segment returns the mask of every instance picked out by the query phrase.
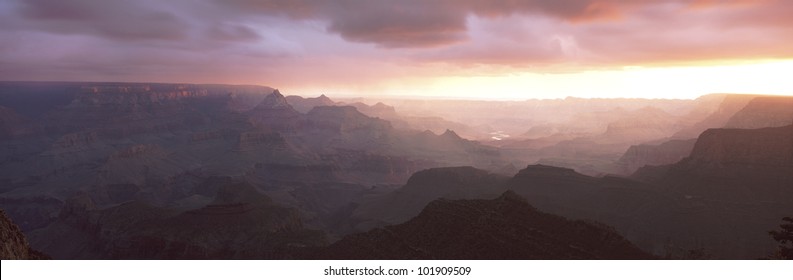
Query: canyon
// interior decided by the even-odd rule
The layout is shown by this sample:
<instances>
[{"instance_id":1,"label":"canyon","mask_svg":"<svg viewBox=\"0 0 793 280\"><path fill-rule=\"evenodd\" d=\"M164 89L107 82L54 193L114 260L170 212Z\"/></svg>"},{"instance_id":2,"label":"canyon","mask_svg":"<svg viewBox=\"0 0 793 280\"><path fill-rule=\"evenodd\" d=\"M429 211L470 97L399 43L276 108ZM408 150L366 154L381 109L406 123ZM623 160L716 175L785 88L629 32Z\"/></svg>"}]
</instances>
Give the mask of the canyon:
<instances>
[{"instance_id":1,"label":"canyon","mask_svg":"<svg viewBox=\"0 0 793 280\"><path fill-rule=\"evenodd\" d=\"M691 258L697 254L716 259L759 259L773 250L774 243L766 234L793 210L793 97L712 93L693 100L602 99L568 99L512 101L412 100L361 98L300 97L262 86L136 83L0 82L0 207L12 222L2 222L14 241L7 258L35 258L34 250L56 259L284 259L305 258L406 259L441 258L530 259L620 259Z\"/></svg>"}]
</instances>

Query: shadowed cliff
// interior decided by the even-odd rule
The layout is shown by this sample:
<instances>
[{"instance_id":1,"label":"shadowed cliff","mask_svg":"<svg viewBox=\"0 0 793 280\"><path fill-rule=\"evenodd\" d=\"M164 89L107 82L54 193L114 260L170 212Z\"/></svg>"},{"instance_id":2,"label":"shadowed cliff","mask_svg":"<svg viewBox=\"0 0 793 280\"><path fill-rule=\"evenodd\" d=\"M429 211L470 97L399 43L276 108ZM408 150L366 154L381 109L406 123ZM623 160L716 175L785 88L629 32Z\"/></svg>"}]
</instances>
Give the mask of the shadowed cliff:
<instances>
[{"instance_id":1,"label":"shadowed cliff","mask_svg":"<svg viewBox=\"0 0 793 280\"><path fill-rule=\"evenodd\" d=\"M436 200L427 205L418 216L402 224L375 229L365 233L350 235L322 250L318 258L341 259L650 259L654 257L637 248L614 231L602 225L581 221L573 221L554 215L543 213L528 204L525 199L512 192L507 192L494 200Z\"/></svg>"}]
</instances>

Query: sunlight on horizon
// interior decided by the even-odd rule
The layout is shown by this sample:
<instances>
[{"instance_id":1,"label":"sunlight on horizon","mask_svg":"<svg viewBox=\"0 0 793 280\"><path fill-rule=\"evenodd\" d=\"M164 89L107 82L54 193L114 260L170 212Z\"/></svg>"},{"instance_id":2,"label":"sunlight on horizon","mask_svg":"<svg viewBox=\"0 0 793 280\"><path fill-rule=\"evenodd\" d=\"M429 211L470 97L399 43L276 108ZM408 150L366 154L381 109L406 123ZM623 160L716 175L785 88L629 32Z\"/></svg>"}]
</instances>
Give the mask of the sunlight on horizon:
<instances>
[{"instance_id":1,"label":"sunlight on horizon","mask_svg":"<svg viewBox=\"0 0 793 280\"><path fill-rule=\"evenodd\" d=\"M592 98L640 98L693 99L703 95L714 93L732 93L782 95L793 95L793 80L788 75L793 72L793 59L792 60L770 61L731 63L715 66L696 66L654 67L626 66L619 70L588 71L575 73L547 74L531 73L508 73L501 75L479 76L448 76L436 78L416 79L408 81L400 80L373 87L303 88L295 89L294 94L312 96L324 93L333 97L412 98L500 100L551 99L571 97Z\"/></svg>"}]
</instances>

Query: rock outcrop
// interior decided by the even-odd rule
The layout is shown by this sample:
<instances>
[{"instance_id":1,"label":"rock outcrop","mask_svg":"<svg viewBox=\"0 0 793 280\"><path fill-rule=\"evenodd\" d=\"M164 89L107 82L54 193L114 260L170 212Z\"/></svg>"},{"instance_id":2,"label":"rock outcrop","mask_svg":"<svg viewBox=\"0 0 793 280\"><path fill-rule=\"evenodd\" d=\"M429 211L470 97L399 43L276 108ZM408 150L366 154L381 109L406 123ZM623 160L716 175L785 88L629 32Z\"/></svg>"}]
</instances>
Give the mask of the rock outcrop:
<instances>
[{"instance_id":1,"label":"rock outcrop","mask_svg":"<svg viewBox=\"0 0 793 280\"><path fill-rule=\"evenodd\" d=\"M765 233L777 224L779 219L793 211L793 126L752 129L711 129L704 132L697 141L690 156L673 165L640 168L633 177L656 186L668 196L682 198L677 204L683 208L686 218L680 221L688 221L688 235L701 235L704 241L702 246L721 258L758 258L768 253L774 246Z\"/></svg>"},{"instance_id":2,"label":"rock outcrop","mask_svg":"<svg viewBox=\"0 0 793 280\"><path fill-rule=\"evenodd\" d=\"M279 91L275 90L253 109L247 112L251 121L255 124L269 129L273 129L279 131L289 131L294 129L301 117L300 113L293 108Z\"/></svg>"},{"instance_id":3,"label":"rock outcrop","mask_svg":"<svg viewBox=\"0 0 793 280\"><path fill-rule=\"evenodd\" d=\"M323 94L318 97L312 98L305 98L300 96L296 96L290 95L291 96L286 96L286 100L300 113L307 113L315 107L320 106L333 106L337 104L325 95Z\"/></svg>"},{"instance_id":4,"label":"rock outcrop","mask_svg":"<svg viewBox=\"0 0 793 280\"><path fill-rule=\"evenodd\" d=\"M367 230L379 225L402 223L415 216L431 201L442 198L447 199L467 199L494 198L504 191L501 185L509 178L468 166L469 167L454 167L434 168L420 171L413 174L405 185L391 193L363 203L355 210L352 218L358 221L357 230Z\"/></svg>"},{"instance_id":5,"label":"rock outcrop","mask_svg":"<svg viewBox=\"0 0 793 280\"><path fill-rule=\"evenodd\" d=\"M688 156L691 152L697 139L689 139L687 140L670 140L657 145L650 145L646 144L640 145L632 145L622 156L617 163L622 169L622 173L627 175L631 174L640 168L649 165L663 165L675 163Z\"/></svg>"},{"instance_id":6,"label":"rock outcrop","mask_svg":"<svg viewBox=\"0 0 793 280\"><path fill-rule=\"evenodd\" d=\"M182 212L171 209L161 208L135 201L104 209L93 209L85 199L73 199L64 208L58 221L32 233L35 245L39 248L52 252L54 257L70 259L78 258L125 259L256 259L285 258L290 255L290 248L299 248L309 246L320 246L325 244L324 235L320 232L304 229L298 211L275 204L271 199L245 184L230 184L219 188L214 200L204 207Z\"/></svg>"},{"instance_id":7,"label":"rock outcrop","mask_svg":"<svg viewBox=\"0 0 793 280\"><path fill-rule=\"evenodd\" d=\"M6 215L4 211L0 208L0 259L5 260L45 259L49 259L47 256L35 250L31 249L26 238L18 226L11 221Z\"/></svg>"},{"instance_id":8,"label":"rock outcrop","mask_svg":"<svg viewBox=\"0 0 793 280\"><path fill-rule=\"evenodd\" d=\"M779 96L761 96L753 99L742 109L734 114L729 120L724 127L727 128L742 128L747 129L784 126L793 124L793 97Z\"/></svg>"},{"instance_id":9,"label":"rock outcrop","mask_svg":"<svg viewBox=\"0 0 793 280\"><path fill-rule=\"evenodd\" d=\"M655 257L642 251L606 226L580 221L573 221L539 211L527 203L525 199L512 192L507 192L494 200L453 200L441 199L430 202L418 216L402 224L375 229L365 233L350 235L321 251L318 257L324 259L651 259Z\"/></svg>"},{"instance_id":10,"label":"rock outcrop","mask_svg":"<svg viewBox=\"0 0 793 280\"><path fill-rule=\"evenodd\" d=\"M704 132L698 139L689 157L669 167L665 175L655 180L661 185L666 186L671 190L687 195L734 201L773 201L793 203L793 151L793 125L782 127L751 129L711 129Z\"/></svg>"},{"instance_id":11,"label":"rock outcrop","mask_svg":"<svg viewBox=\"0 0 793 280\"><path fill-rule=\"evenodd\" d=\"M721 173L709 172L697 173L695 167L692 172L677 166L685 166L686 159L657 172L654 179L643 182L626 178L608 177L597 178L578 174L572 170L545 166L528 166L506 184L507 188L527 198L530 203L542 211L571 218L596 220L613 227L630 241L646 251L671 258L692 258L686 252L690 250L701 249L707 252L711 258L730 259L752 259L762 257L775 247L766 233L769 228L773 228L779 218L789 214L793 210L790 191L790 170L758 168L745 170L735 169Z\"/></svg>"},{"instance_id":12,"label":"rock outcrop","mask_svg":"<svg viewBox=\"0 0 793 280\"><path fill-rule=\"evenodd\" d=\"M720 128L724 127L732 116L743 108L752 100L759 96L755 95L731 94L725 95L717 95L707 96L702 99L708 100L721 98L719 105L708 115L703 119L682 129L674 134L671 138L678 139L686 139L698 137L704 131L711 128ZM707 108L696 108L695 111L707 110ZM691 112L696 114L699 112Z\"/></svg>"}]
</instances>

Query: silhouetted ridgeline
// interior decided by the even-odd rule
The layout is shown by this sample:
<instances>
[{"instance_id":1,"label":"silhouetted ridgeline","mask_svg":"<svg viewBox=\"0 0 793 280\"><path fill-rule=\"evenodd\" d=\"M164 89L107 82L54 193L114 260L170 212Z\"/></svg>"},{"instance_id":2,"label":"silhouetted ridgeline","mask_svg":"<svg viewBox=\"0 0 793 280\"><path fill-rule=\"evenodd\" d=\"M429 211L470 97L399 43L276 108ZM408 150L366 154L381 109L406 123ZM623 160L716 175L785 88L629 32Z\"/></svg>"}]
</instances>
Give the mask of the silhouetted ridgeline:
<instances>
[{"instance_id":1,"label":"silhouetted ridgeline","mask_svg":"<svg viewBox=\"0 0 793 280\"><path fill-rule=\"evenodd\" d=\"M554 215L543 213L528 204L525 199L513 192L507 192L494 200L435 200L428 204L418 216L402 224L375 229L365 233L350 235L322 250L317 257L332 259L650 259L654 257L642 251L607 226L581 221L573 221Z\"/></svg>"},{"instance_id":2,"label":"silhouetted ridgeline","mask_svg":"<svg viewBox=\"0 0 793 280\"><path fill-rule=\"evenodd\" d=\"M371 101L364 99L332 100L325 95L314 98L286 96L270 87L249 86L137 83L68 83L0 82L0 206L21 230L7 226L14 256L25 256L21 231L33 247L59 259L228 259L351 258L529 258L548 259L691 258L752 259L769 255L776 245L765 232L776 228L779 219L793 212L793 97L715 94L692 100L582 99L506 101L412 100Z\"/></svg>"}]
</instances>

